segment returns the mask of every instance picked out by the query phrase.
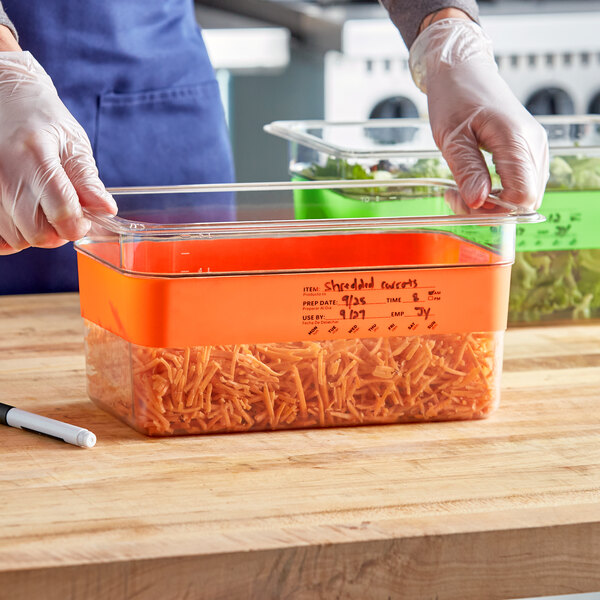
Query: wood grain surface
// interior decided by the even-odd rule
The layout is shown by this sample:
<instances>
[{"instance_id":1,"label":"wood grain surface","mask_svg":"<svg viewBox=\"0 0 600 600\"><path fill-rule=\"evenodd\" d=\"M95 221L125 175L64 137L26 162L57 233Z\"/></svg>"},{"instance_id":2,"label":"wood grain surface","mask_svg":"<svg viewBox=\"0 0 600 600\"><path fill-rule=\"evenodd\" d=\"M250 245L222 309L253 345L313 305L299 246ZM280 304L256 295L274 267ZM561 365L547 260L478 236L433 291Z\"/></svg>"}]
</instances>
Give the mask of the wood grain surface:
<instances>
[{"instance_id":1,"label":"wood grain surface","mask_svg":"<svg viewBox=\"0 0 600 600\"><path fill-rule=\"evenodd\" d=\"M7 427L0 428L0 600L233 599L319 600L324 599L502 599L600 590L600 325L514 329L506 334L502 400L499 411L487 421L157 439L145 438L95 407L86 397L82 331L77 295L0 297L0 401L92 429L98 437L97 447L86 450Z\"/></svg>"}]
</instances>

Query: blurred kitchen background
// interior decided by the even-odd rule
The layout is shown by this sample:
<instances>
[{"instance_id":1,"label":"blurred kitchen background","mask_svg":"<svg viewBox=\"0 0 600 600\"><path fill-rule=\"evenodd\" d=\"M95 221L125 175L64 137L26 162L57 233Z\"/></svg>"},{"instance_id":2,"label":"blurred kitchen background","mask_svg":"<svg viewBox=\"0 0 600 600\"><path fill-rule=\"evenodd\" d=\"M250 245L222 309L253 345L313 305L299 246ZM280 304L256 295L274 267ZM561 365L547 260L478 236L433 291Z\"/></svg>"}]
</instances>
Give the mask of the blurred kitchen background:
<instances>
[{"instance_id":1,"label":"blurred kitchen background","mask_svg":"<svg viewBox=\"0 0 600 600\"><path fill-rule=\"evenodd\" d=\"M412 81L408 67L408 52L398 32L377 0L357 2L350 0L196 0L196 12L211 58L216 69L232 137L238 181L288 180L286 143L261 131L264 124L277 119L324 119L338 121L358 121L370 118L426 116L426 99ZM600 0L480 0L481 22L493 40L499 70L520 100L534 115L600 113Z\"/></svg>"}]
</instances>

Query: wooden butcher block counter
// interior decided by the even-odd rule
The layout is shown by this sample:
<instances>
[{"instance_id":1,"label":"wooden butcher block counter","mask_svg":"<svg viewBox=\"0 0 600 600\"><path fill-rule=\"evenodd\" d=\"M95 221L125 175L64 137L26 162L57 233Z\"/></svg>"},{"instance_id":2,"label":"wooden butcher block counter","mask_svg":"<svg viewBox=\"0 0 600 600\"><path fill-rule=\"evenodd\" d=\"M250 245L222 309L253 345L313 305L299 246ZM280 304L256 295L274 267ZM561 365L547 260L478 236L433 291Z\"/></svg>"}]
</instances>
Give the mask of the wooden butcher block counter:
<instances>
[{"instance_id":1,"label":"wooden butcher block counter","mask_svg":"<svg viewBox=\"0 0 600 600\"><path fill-rule=\"evenodd\" d=\"M510 329L506 338L501 408L487 421L153 439L143 437L96 407L86 398L82 327L76 294L0 297L0 401L91 429L98 437L96 448L83 449L8 427L0 427L0 600L140 599L173 600L202 598L311 600L322 599L502 599L600 590L600 325Z\"/></svg>"}]
</instances>

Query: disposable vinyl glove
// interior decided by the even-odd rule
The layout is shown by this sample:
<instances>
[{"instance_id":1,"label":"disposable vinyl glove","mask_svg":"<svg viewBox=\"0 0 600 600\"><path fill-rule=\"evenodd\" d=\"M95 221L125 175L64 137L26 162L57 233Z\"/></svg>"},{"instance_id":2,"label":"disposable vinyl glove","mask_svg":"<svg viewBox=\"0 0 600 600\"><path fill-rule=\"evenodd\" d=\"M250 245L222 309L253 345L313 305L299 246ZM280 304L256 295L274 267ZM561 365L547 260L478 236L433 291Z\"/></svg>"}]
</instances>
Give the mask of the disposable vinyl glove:
<instances>
[{"instance_id":1,"label":"disposable vinyl glove","mask_svg":"<svg viewBox=\"0 0 600 600\"><path fill-rule=\"evenodd\" d=\"M50 78L29 52L0 52L0 254L10 254L31 246L50 248L84 237L90 226L90 221L83 216L82 206L92 211L117 214L116 204L98 177L98 173L86 133L62 103Z\"/></svg>"},{"instance_id":2,"label":"disposable vinyl glove","mask_svg":"<svg viewBox=\"0 0 600 600\"><path fill-rule=\"evenodd\" d=\"M414 81L427 95L430 122L434 139L453 173L461 194L467 204L473 208L481 207L491 190L490 175L480 148L490 152L503 188L500 197L505 201L535 210L540 206L549 171L547 138L544 128L529 114L499 75L493 55L491 41L477 24L464 19L444 19L429 25L417 38L410 49L410 66Z\"/></svg>"}]
</instances>

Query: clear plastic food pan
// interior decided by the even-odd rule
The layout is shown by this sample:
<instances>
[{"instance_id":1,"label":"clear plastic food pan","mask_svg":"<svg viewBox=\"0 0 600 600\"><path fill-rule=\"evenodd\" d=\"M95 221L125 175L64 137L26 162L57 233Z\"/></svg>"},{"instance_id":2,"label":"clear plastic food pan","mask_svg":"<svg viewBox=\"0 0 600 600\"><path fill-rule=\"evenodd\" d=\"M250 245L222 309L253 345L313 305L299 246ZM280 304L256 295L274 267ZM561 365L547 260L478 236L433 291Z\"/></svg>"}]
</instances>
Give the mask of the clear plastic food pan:
<instances>
[{"instance_id":1,"label":"clear plastic food pan","mask_svg":"<svg viewBox=\"0 0 600 600\"><path fill-rule=\"evenodd\" d=\"M517 251L510 294L509 324L586 321L600 318L600 237L596 229L600 219L600 115L542 117L538 119L547 130L550 148L550 177L540 212L548 218L544 227L518 227L516 246ZM332 178L371 179L430 177L453 178L451 173L434 143L428 121L421 119L381 120L356 123L329 123L321 121L279 121L266 126L266 131L289 140L291 176L297 180L319 180ZM299 218L336 218L343 214L361 217L402 213L402 206L375 200L358 202L352 196L329 190L317 192L301 192L296 197L296 210ZM493 187L498 187L500 182L488 157Z\"/></svg>"},{"instance_id":2,"label":"clear plastic food pan","mask_svg":"<svg viewBox=\"0 0 600 600\"><path fill-rule=\"evenodd\" d=\"M294 219L294 193L324 189L320 182L126 189L114 191L120 208L118 217L91 216L92 230L77 244L81 306L85 323L88 394L94 402L146 435L172 435L483 418L498 406L503 334L506 324L509 282L517 224L544 220L536 213L523 214L491 197L485 208L473 212L464 205L451 181L411 179L400 181L326 181L325 188L364 197L403 201L412 215L339 219ZM238 221L194 222L218 213L218 208L235 198Z\"/></svg>"}]
</instances>

